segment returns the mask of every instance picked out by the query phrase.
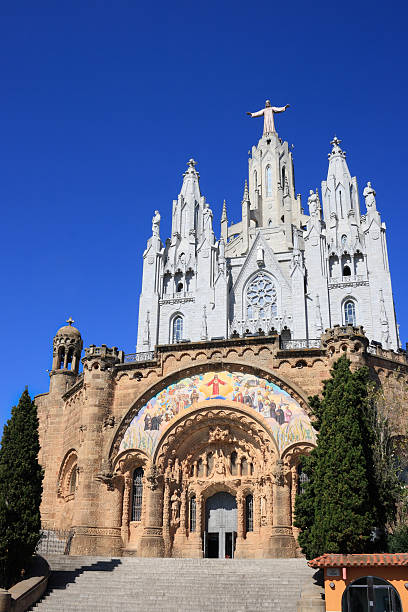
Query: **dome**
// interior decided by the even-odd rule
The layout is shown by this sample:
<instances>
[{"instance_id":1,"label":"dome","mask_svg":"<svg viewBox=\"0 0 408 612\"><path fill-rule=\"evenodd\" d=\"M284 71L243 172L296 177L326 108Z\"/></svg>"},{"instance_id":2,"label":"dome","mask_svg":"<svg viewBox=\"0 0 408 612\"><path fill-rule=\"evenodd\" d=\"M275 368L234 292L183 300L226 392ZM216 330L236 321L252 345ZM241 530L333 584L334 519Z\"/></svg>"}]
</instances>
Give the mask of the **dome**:
<instances>
[{"instance_id":1,"label":"dome","mask_svg":"<svg viewBox=\"0 0 408 612\"><path fill-rule=\"evenodd\" d=\"M74 338L81 338L81 335L78 329L71 324L74 322L71 317L70 319L66 322L70 324L68 325L63 326L57 331L56 336L70 336Z\"/></svg>"}]
</instances>

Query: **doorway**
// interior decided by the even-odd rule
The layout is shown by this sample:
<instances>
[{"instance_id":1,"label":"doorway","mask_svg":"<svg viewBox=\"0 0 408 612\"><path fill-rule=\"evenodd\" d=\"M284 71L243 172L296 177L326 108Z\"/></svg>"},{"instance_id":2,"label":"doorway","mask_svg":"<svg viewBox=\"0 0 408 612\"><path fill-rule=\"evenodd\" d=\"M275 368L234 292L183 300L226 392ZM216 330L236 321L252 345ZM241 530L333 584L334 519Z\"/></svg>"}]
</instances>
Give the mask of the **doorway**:
<instances>
[{"instance_id":1,"label":"doorway","mask_svg":"<svg viewBox=\"0 0 408 612\"><path fill-rule=\"evenodd\" d=\"M207 499L206 504L204 541L204 557L211 558L233 558L234 556L237 527L237 509L236 498L232 495L226 492L220 492Z\"/></svg>"}]
</instances>

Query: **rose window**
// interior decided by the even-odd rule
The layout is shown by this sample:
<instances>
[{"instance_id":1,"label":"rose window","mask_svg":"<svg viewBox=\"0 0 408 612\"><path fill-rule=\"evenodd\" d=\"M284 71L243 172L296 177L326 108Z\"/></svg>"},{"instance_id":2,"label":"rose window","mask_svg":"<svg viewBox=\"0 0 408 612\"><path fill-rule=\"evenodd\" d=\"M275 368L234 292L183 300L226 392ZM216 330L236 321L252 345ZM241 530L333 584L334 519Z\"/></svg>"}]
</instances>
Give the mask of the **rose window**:
<instances>
[{"instance_id":1,"label":"rose window","mask_svg":"<svg viewBox=\"0 0 408 612\"><path fill-rule=\"evenodd\" d=\"M248 318L263 318L276 315L276 298L277 294L275 286L272 280L265 273L261 272L249 283L247 290L247 314Z\"/></svg>"}]
</instances>

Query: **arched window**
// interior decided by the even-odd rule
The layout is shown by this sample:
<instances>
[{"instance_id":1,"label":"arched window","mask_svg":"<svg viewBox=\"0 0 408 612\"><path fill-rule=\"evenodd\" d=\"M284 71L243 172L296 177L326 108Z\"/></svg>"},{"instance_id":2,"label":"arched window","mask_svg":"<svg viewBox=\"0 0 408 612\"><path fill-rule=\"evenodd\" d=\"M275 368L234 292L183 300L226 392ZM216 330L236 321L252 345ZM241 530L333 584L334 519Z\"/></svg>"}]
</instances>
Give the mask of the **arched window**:
<instances>
[{"instance_id":1,"label":"arched window","mask_svg":"<svg viewBox=\"0 0 408 612\"><path fill-rule=\"evenodd\" d=\"M143 468L139 467L135 469L133 476L132 498L132 502L131 521L140 521L142 513L143 491Z\"/></svg>"},{"instance_id":2,"label":"arched window","mask_svg":"<svg viewBox=\"0 0 408 612\"><path fill-rule=\"evenodd\" d=\"M282 188L284 189L285 186L286 172L285 166L283 166L282 169Z\"/></svg>"},{"instance_id":3,"label":"arched window","mask_svg":"<svg viewBox=\"0 0 408 612\"><path fill-rule=\"evenodd\" d=\"M342 612L402 612L402 608L400 598L396 589L387 581L381 578L373 576L366 576L356 580L347 587L343 594L342 601Z\"/></svg>"},{"instance_id":4,"label":"arched window","mask_svg":"<svg viewBox=\"0 0 408 612\"><path fill-rule=\"evenodd\" d=\"M265 173L266 193L267 196L270 196L272 193L272 172L271 167L269 164L266 168Z\"/></svg>"},{"instance_id":5,"label":"arched window","mask_svg":"<svg viewBox=\"0 0 408 612\"><path fill-rule=\"evenodd\" d=\"M197 497L193 496L190 499L189 518L190 528L190 532L192 532L196 531L196 498Z\"/></svg>"},{"instance_id":6,"label":"arched window","mask_svg":"<svg viewBox=\"0 0 408 612\"><path fill-rule=\"evenodd\" d=\"M69 493L71 494L75 494L77 479L77 465L75 464L71 472L70 480L69 485Z\"/></svg>"},{"instance_id":7,"label":"arched window","mask_svg":"<svg viewBox=\"0 0 408 612\"><path fill-rule=\"evenodd\" d=\"M237 463L237 453L238 452L234 451L231 453L230 460L230 465L231 475L236 475L238 474Z\"/></svg>"},{"instance_id":8,"label":"arched window","mask_svg":"<svg viewBox=\"0 0 408 612\"><path fill-rule=\"evenodd\" d=\"M341 246L343 250L346 247L347 243L347 237L346 235L342 235L341 240Z\"/></svg>"},{"instance_id":9,"label":"arched window","mask_svg":"<svg viewBox=\"0 0 408 612\"><path fill-rule=\"evenodd\" d=\"M254 495L250 494L246 496L245 501L245 524L246 532L250 532L253 531L253 496Z\"/></svg>"},{"instance_id":10,"label":"arched window","mask_svg":"<svg viewBox=\"0 0 408 612\"><path fill-rule=\"evenodd\" d=\"M175 344L175 342L179 342L182 340L183 334L183 318L180 316L176 316L173 321L172 329L172 340Z\"/></svg>"},{"instance_id":11,"label":"arched window","mask_svg":"<svg viewBox=\"0 0 408 612\"><path fill-rule=\"evenodd\" d=\"M351 300L349 300L345 302L344 307L344 321L345 325L351 325L355 326L356 324L356 320L355 303Z\"/></svg>"},{"instance_id":12,"label":"arched window","mask_svg":"<svg viewBox=\"0 0 408 612\"><path fill-rule=\"evenodd\" d=\"M345 265L343 268L343 276L351 276L351 270L349 265Z\"/></svg>"},{"instance_id":13,"label":"arched window","mask_svg":"<svg viewBox=\"0 0 408 612\"><path fill-rule=\"evenodd\" d=\"M276 316L277 312L277 292L271 277L263 272L259 272L248 284L246 292L246 302L247 318L251 319L260 317L262 318Z\"/></svg>"},{"instance_id":14,"label":"arched window","mask_svg":"<svg viewBox=\"0 0 408 612\"><path fill-rule=\"evenodd\" d=\"M177 293L181 293L183 290L183 283L181 282L180 281L177 285Z\"/></svg>"},{"instance_id":15,"label":"arched window","mask_svg":"<svg viewBox=\"0 0 408 612\"><path fill-rule=\"evenodd\" d=\"M65 351L65 347L59 347L58 352L59 356L58 363L58 369L63 369L64 367Z\"/></svg>"}]
</instances>

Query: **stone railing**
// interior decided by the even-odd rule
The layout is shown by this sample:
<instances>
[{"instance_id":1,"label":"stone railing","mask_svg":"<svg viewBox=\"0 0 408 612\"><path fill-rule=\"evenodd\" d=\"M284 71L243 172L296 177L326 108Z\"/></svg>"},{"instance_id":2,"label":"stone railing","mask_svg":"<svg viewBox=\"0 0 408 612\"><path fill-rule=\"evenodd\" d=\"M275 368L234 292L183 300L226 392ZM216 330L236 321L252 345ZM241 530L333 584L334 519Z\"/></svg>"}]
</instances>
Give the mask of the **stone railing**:
<instances>
[{"instance_id":1,"label":"stone railing","mask_svg":"<svg viewBox=\"0 0 408 612\"><path fill-rule=\"evenodd\" d=\"M144 351L146 352L141 352L129 354L125 354L124 357L124 363L144 362L151 361L155 360L156 356L154 351Z\"/></svg>"},{"instance_id":2,"label":"stone railing","mask_svg":"<svg viewBox=\"0 0 408 612\"><path fill-rule=\"evenodd\" d=\"M321 343L320 339L299 339L283 340L281 337L280 342L280 348L283 350L309 349L321 349Z\"/></svg>"},{"instance_id":3,"label":"stone railing","mask_svg":"<svg viewBox=\"0 0 408 612\"><path fill-rule=\"evenodd\" d=\"M328 283L329 287L337 286L341 285L368 284L368 280L366 275L351 275L349 276L344 276L332 277L328 279Z\"/></svg>"},{"instance_id":4,"label":"stone railing","mask_svg":"<svg viewBox=\"0 0 408 612\"><path fill-rule=\"evenodd\" d=\"M265 335L270 335L273 330L282 328L282 320L277 317L268 317L264 318L233 319L229 326L230 334L229 332L230 337L237 333L241 336L244 336L245 334L256 335L261 332ZM291 316L287 317L289 327L289 321L291 321ZM279 333L275 331L274 333Z\"/></svg>"}]
</instances>

